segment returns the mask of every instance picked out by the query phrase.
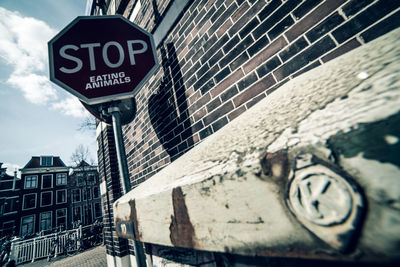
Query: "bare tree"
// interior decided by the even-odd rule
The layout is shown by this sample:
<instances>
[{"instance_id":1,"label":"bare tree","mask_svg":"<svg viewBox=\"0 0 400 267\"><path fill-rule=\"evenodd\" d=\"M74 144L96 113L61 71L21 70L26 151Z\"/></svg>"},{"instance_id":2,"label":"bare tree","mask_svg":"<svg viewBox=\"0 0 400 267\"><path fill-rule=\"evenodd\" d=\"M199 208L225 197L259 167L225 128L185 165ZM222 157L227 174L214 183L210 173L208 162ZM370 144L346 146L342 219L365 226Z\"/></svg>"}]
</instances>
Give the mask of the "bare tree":
<instances>
[{"instance_id":1,"label":"bare tree","mask_svg":"<svg viewBox=\"0 0 400 267\"><path fill-rule=\"evenodd\" d=\"M85 196L86 198L86 208L84 208L85 217L83 223L88 224L92 223L89 214L89 197L88 193L90 184L94 182L89 180L90 174L94 173L93 172L93 161L94 160L90 159L91 164L88 163L90 154L87 146L80 144L75 150L71 156L71 161L73 165L73 170L72 177L75 178L70 185L75 189L79 189L83 192L82 197ZM97 177L92 177L95 179Z\"/></svg>"},{"instance_id":2,"label":"bare tree","mask_svg":"<svg viewBox=\"0 0 400 267\"><path fill-rule=\"evenodd\" d=\"M85 117L81 122L78 128L79 131L85 131L87 130L93 132L96 130L96 119L95 117L90 115L90 116Z\"/></svg>"},{"instance_id":3,"label":"bare tree","mask_svg":"<svg viewBox=\"0 0 400 267\"><path fill-rule=\"evenodd\" d=\"M90 155L88 147L81 144L80 143L71 156L71 162L76 166L77 166L83 161L87 162L88 160L89 162L89 157Z\"/></svg>"}]
</instances>

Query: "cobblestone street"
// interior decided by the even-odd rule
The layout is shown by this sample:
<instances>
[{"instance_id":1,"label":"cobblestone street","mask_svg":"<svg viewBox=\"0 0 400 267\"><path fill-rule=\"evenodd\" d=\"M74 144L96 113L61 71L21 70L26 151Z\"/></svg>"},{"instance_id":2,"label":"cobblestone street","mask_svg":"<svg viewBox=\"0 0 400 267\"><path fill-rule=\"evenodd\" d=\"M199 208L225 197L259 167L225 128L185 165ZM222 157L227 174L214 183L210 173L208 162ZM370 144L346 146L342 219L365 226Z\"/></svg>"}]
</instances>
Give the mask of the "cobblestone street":
<instances>
[{"instance_id":1,"label":"cobblestone street","mask_svg":"<svg viewBox=\"0 0 400 267\"><path fill-rule=\"evenodd\" d=\"M69 266L81 266L94 267L94 266L98 267L107 266L106 253L104 246L100 246L93 248L84 252L73 256L63 257L57 259L53 259L49 263L46 258L32 263L29 262L18 266L35 267L39 267L50 266L54 267Z\"/></svg>"}]
</instances>

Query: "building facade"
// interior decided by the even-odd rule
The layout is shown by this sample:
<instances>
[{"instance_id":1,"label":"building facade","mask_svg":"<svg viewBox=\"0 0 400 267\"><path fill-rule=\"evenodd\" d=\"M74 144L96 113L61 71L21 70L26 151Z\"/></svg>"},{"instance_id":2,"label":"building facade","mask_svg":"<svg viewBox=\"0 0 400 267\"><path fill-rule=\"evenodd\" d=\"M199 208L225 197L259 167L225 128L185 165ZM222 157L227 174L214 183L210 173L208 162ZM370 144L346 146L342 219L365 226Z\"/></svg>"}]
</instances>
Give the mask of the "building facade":
<instances>
[{"instance_id":1,"label":"building facade","mask_svg":"<svg viewBox=\"0 0 400 267\"><path fill-rule=\"evenodd\" d=\"M6 168L2 168L2 164L0 161L0 238L7 236L14 236L18 231L19 222L20 214L20 208L19 208L21 204L20 199L20 180L17 176L16 171L12 177L6 173Z\"/></svg>"},{"instance_id":2,"label":"building facade","mask_svg":"<svg viewBox=\"0 0 400 267\"><path fill-rule=\"evenodd\" d=\"M20 210L20 217L19 236L29 236L39 232L47 233L56 229L67 229L71 227L71 214L68 210L69 206L67 187L68 181L68 175L69 169L59 157L53 156L42 156L38 157L34 156L21 170L21 182L20 199L21 203Z\"/></svg>"},{"instance_id":3,"label":"building facade","mask_svg":"<svg viewBox=\"0 0 400 267\"><path fill-rule=\"evenodd\" d=\"M136 95L137 111L134 121L122 127L132 189L137 187L188 152L250 109L256 104L298 77L351 51L364 46L379 37L400 27L400 7L397 1L372 0L368 1L346 0L337 1L255 0L216 1L210 0L171 0L167 1L149 0L93 1L90 15L107 15L120 14L153 34L161 66ZM114 141L111 127L100 122L97 131L99 169L102 184L102 192L107 251L111 266L129 264L132 253L131 242L117 235L112 204L122 196ZM171 241L152 244L151 253L166 256L166 248L155 244L172 244L176 247L195 248L195 242L176 242L171 232ZM174 200L184 198L184 193L175 189ZM192 263L182 258L176 256L174 261ZM174 206L174 210L185 210L186 206ZM176 254L190 253L182 250ZM194 231L189 227L185 233ZM272 251L270 255L281 255ZM171 230L174 221L172 214Z\"/></svg>"},{"instance_id":4,"label":"building facade","mask_svg":"<svg viewBox=\"0 0 400 267\"><path fill-rule=\"evenodd\" d=\"M68 185L68 191L71 199L70 206L70 211L72 215L72 223L75 224L82 223L82 225L88 225L93 223L97 220L102 221L102 211L100 193L100 182L97 167L90 165L84 161L83 161L78 164L78 166L72 167L69 178Z\"/></svg>"}]
</instances>

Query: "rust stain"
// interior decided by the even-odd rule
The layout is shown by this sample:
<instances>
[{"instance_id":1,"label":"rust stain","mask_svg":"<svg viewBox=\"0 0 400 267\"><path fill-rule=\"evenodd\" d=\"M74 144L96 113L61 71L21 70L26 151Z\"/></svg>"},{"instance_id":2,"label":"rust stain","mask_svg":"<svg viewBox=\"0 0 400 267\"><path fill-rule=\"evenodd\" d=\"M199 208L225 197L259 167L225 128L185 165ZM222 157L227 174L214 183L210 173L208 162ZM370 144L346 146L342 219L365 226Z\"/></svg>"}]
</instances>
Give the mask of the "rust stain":
<instances>
[{"instance_id":1,"label":"rust stain","mask_svg":"<svg viewBox=\"0 0 400 267\"><path fill-rule=\"evenodd\" d=\"M272 153L266 153L266 154L261 160L261 164L264 174L276 181L281 181L285 178L287 178L289 171L289 163L288 159L287 152L286 150L279 150L279 151Z\"/></svg>"},{"instance_id":2,"label":"rust stain","mask_svg":"<svg viewBox=\"0 0 400 267\"><path fill-rule=\"evenodd\" d=\"M171 243L175 246L179 247L194 248L195 244L195 234L193 226L190 221L187 208L184 196L181 187L173 188L172 195L174 215L171 216L170 231L170 237Z\"/></svg>"},{"instance_id":3,"label":"rust stain","mask_svg":"<svg viewBox=\"0 0 400 267\"><path fill-rule=\"evenodd\" d=\"M142 237L142 235L140 231L139 233L138 221L137 217L137 213L135 204L135 200L134 199L129 201L129 204L131 208L130 221L133 223L134 233L135 240L140 241L141 241Z\"/></svg>"}]
</instances>

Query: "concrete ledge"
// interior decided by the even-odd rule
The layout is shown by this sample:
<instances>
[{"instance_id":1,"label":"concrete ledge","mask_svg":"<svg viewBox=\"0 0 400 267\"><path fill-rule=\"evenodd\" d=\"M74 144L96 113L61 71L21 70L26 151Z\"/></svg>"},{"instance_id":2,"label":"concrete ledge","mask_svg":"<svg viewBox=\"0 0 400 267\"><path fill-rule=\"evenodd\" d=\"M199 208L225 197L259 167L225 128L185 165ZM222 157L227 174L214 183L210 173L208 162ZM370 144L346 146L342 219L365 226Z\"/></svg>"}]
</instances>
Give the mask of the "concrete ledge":
<instances>
[{"instance_id":1,"label":"concrete ledge","mask_svg":"<svg viewBox=\"0 0 400 267\"><path fill-rule=\"evenodd\" d=\"M315 258L342 260L380 261L399 260L400 224L400 164L399 160L400 150L400 30L398 29L372 42L302 75L287 83L229 124L114 203L115 222L120 236L155 244L246 255Z\"/></svg>"}]
</instances>

